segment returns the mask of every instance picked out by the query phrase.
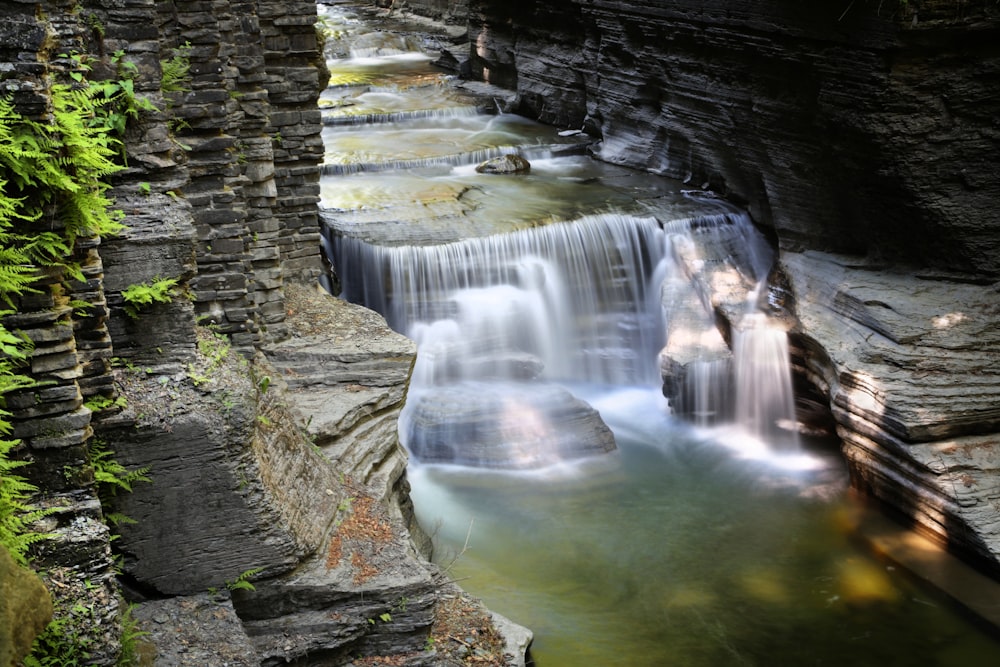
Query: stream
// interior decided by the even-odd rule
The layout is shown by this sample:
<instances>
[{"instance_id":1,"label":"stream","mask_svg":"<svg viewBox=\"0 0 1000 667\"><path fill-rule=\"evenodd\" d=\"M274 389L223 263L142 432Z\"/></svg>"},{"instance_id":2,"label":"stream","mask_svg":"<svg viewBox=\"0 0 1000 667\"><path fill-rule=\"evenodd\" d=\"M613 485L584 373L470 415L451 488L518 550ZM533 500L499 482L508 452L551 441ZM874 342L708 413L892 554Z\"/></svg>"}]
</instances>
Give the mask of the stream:
<instances>
[{"instance_id":1,"label":"stream","mask_svg":"<svg viewBox=\"0 0 1000 667\"><path fill-rule=\"evenodd\" d=\"M435 43L369 28L348 2L320 8L333 39L327 49L332 84L321 98L326 156L321 185L325 244L340 296L381 312L392 327L418 342L418 358L399 435L412 456L408 473L418 519L435 544L435 562L489 607L535 632L531 653L537 667L793 665L1000 665L1000 646L945 599L863 549L855 530L864 509L848 491L847 475L836 448L798 435L793 423L784 333L762 326L754 307L774 254L744 213L691 186L593 160L585 138L570 128L552 128L503 112L503 94L458 81L433 65ZM660 352L667 349L689 369L674 405L662 396ZM742 323L730 353L704 303L723 298ZM494 175L475 171L481 161L517 152L532 163L528 174Z\"/></svg>"}]
</instances>

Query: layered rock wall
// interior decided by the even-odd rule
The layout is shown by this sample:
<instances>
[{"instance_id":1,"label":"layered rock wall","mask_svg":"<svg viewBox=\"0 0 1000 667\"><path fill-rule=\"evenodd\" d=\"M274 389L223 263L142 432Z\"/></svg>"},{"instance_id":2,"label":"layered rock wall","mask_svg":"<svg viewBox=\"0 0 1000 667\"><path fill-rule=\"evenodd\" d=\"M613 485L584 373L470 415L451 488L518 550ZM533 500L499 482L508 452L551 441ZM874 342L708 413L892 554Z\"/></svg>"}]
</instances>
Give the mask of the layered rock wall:
<instances>
[{"instance_id":1,"label":"layered rock wall","mask_svg":"<svg viewBox=\"0 0 1000 667\"><path fill-rule=\"evenodd\" d=\"M441 596L459 594L425 559L430 544L414 520L396 428L414 358L414 347L375 315L300 285L319 276L318 179L323 150L317 100L321 83L314 3L307 0L116 1L17 3L0 6L0 93L11 96L21 114L45 120L51 83L82 61L90 81L128 81L147 104L125 126L123 165L110 191L127 227L113 239L79 239L71 259L81 268L79 281L62 270L40 271L35 290L19 298L3 323L34 342L28 372L42 384L4 397L21 444L15 454L34 463L22 470L40 488L38 502L53 511L38 528L57 536L35 545L32 564L43 569L72 651L88 651L88 664L115 664L121 645L122 592L141 603L134 614L162 661L204 665L284 664L291 661L345 664L362 655L376 662L438 665L444 658L426 648ZM113 494L99 485L111 460L151 480L132 479L130 492ZM165 299L139 306L127 300L129 289L167 278L176 282ZM163 68L180 63L182 75L167 85ZM120 561L112 565L111 530Z\"/></svg>"},{"instance_id":2,"label":"layered rock wall","mask_svg":"<svg viewBox=\"0 0 1000 667\"><path fill-rule=\"evenodd\" d=\"M990 209L1000 187L990 167L997 159L994 84L1000 75L999 28L995 8L930 1L902 9L894 3L803 4L790 1L630 2L565 0L531 5L472 1L470 20L473 70L487 80L518 89L520 111L558 125L586 128L603 139L599 157L707 186L747 204L757 222L775 228L784 248L815 248L894 259L991 276L1000 274L997 234L979 212Z\"/></svg>"},{"instance_id":3,"label":"layered rock wall","mask_svg":"<svg viewBox=\"0 0 1000 667\"><path fill-rule=\"evenodd\" d=\"M94 477L95 455L123 427L132 445L143 442L162 454L174 446L175 463L191 453L175 445L197 446L198 438L212 439L211 428L182 428L172 435L169 423L141 431L122 425L121 405L128 402L111 370L114 359L166 384L186 374L197 357L196 320L209 318L246 353L257 344L286 337L283 280L318 274L318 163L321 152L314 4L307 2L183 2L68 0L7 3L0 7L0 95L10 98L19 114L44 123L50 111L50 87L84 64L89 81L127 82L143 105L126 122L121 172L115 175L110 197L124 214L125 231L110 239L77 239L70 261L80 267L80 280L54 269L41 272L33 291L18 299L3 324L34 342L27 371L39 385L4 397L20 446L15 455L34 463L20 471L40 488L40 503L54 510L40 528L58 536L35 546L34 565L45 570L56 601L57 617L79 601L93 611L78 633L94 664L113 664L119 647L116 628L120 610L109 539ZM142 309L138 319L125 314L123 290L165 277L177 281L169 302ZM164 91L163 63L179 56L190 68L172 91ZM292 537L264 544L288 560L304 548ZM185 590L210 578L186 574L163 590ZM265 524L281 533L280 510L272 506ZM59 215L51 215L47 229L60 227ZM190 483L190 469L172 481ZM147 573L147 585L155 586L159 576ZM20 232L38 232L26 222Z\"/></svg>"}]
</instances>

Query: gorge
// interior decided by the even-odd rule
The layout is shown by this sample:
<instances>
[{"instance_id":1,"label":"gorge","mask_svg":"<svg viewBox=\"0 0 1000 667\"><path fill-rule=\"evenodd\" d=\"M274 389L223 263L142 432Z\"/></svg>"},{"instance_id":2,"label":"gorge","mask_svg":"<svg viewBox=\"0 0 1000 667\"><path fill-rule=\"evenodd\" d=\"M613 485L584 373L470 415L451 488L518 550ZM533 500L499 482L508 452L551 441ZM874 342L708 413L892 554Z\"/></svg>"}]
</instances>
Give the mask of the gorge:
<instances>
[{"instance_id":1,"label":"gorge","mask_svg":"<svg viewBox=\"0 0 1000 667\"><path fill-rule=\"evenodd\" d=\"M589 602L630 608L639 634L598 615L578 623L597 646L600 626L640 653L698 663L685 651L685 636L715 636L702 665L735 658L730 646L752 664L774 648L765 644L773 625L750 639L703 611L732 598L735 615L756 614L749 600L782 598L784 578L765 568L732 563L717 546L736 536L752 562L820 559L839 549L827 537L805 537L816 523L840 521L836 507L797 500L799 472L751 480L700 436L678 438L668 456L637 442L677 437L649 393L578 391L599 417L559 394L528 394L533 408L555 401L573 408L559 431L615 434L598 438L584 452L620 450L621 471L598 467L588 494L559 493L574 485L414 466L409 480L395 425L419 407L424 373L450 382L472 367L508 382L589 366L533 347L551 342L527 330L499 357L449 359L446 344L437 364L369 311L326 297L310 285L324 272L321 247L347 297L359 279L344 262L363 256L360 274L394 254L447 271L441 258L413 260L416 247L460 241L478 266L493 256L471 248L500 230L521 241L533 259L503 249L493 270L514 285L551 287L555 276L531 226L592 216L593 237L635 247L644 272L664 257L680 257L685 280L664 296L685 319L660 324L681 331L698 324L697 345L659 339L658 323L612 311L610 330L594 329L600 344L628 330L628 344L601 348L594 362L609 374L632 375L629 353L668 344L660 370L673 409L698 419L720 408L694 376L710 375L739 343L738 324L755 281L767 280L755 305L788 330L798 416L808 433L836 433L853 487L891 508L901 519L996 577L1000 268L995 217L999 59L996 3L848 3L806 8L795 2L408 2L357 3L388 32L404 27L418 51L440 54L404 65L405 75L423 77L420 104L433 95L469 122L488 108L486 147L511 147L498 139L527 133L533 178L551 178L552 200L518 188L493 195L461 172L458 185L415 186L396 172L429 166L397 157L390 166L352 158L347 123L330 119L364 109L341 93L374 84L355 69L320 96L323 67L312 2L19 2L3 8L2 87L25 116L44 117L50 79L82 54L93 60L93 79L120 48L136 65L135 88L157 109L145 112L125 135L128 169L113 177L115 205L124 211L127 231L100 242L79 240L75 252L86 280L42 279L42 294L20 297L4 325L34 340L31 375L47 384L6 395L27 476L54 512L41 528L62 536L36 547L35 564L64 605L85 601L94 664L114 664L125 583L163 664L378 664L405 655L405 664L463 664L463 643L447 640L441 609L468 608L470 628L486 617L425 560L431 539L460 551L472 532L464 513L479 515L502 558L512 562L524 532L553 537L541 546L570 554L571 568L542 560L508 576L535 593L532 568L556 580L571 569L592 585ZM434 417L468 407L474 392L464 386L416 415L444 437L418 444L401 434L417 461L454 461L448 441L467 436ZM677 560L714 560L724 574L717 588L690 581L646 598L642 577L614 579L606 562L624 561L625 571L670 580ZM894 627L867 646L867 659L884 664L899 637L926 622L911 605L911 625L884 622L896 593L850 604L844 615ZM102 509L93 477L101 445L131 470L148 468L152 483L106 498ZM615 525L603 538L622 545L638 533L664 532L629 555L597 548L551 517L595 517L586 530ZM124 312L128 288L174 277L174 299L145 309L137 319ZM957 665L996 648L928 635L914 651L939 650ZM394 221L397 249L376 260L369 247L345 249L345 238L371 245L365 225ZM713 257L697 256L686 238L737 229L736 241ZM560 664L544 636L557 636L563 609L527 624L544 630L539 664ZM188 58L191 76L180 90L166 90L162 69L172 57ZM775 267L732 256L766 236L777 249ZM119 578L102 516L113 509L138 521L116 528ZM436 495L450 494L467 508L435 526ZM635 291L624 259L597 285ZM446 144L438 137L418 150L417 133L400 133L392 150L414 152ZM503 663L502 653L523 654L527 636L506 626L521 648L475 647ZM512 501L521 528L492 522L495 509ZM417 201L425 214L409 224L392 209ZM483 577L477 546L456 565ZM708 504L677 522L675 507L705 497ZM433 83L444 66L463 102ZM825 461L818 493L842 483ZM802 552L771 551L800 530ZM480 396L523 398L524 390L480 389ZM660 614L688 619L658 637ZM368 123L392 124L396 110L372 110ZM633 485L631 474L671 487L670 493ZM352 200L340 175L372 189ZM749 515L774 513L775 522L747 530ZM355 26L331 31L327 58ZM434 158L445 173L461 170L446 153ZM538 432L518 406L520 435ZM383 299L398 291L398 281L369 291ZM843 581L880 577L861 565ZM537 449L521 453L528 469L538 467ZM623 298L630 308L645 298L645 287ZM460 212L462 230L438 223ZM815 643L832 656L837 638ZM488 284L467 305L487 302Z\"/></svg>"}]
</instances>

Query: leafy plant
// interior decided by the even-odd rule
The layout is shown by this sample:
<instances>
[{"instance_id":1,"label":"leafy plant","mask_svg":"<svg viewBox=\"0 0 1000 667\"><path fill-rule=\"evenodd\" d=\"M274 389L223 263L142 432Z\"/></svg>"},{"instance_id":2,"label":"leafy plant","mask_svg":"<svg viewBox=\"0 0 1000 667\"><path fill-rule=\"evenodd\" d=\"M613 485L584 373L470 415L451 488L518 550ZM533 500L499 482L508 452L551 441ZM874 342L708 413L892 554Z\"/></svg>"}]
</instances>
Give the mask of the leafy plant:
<instances>
[{"instance_id":1,"label":"leafy plant","mask_svg":"<svg viewBox=\"0 0 1000 667\"><path fill-rule=\"evenodd\" d=\"M200 336L197 343L198 350L208 362L210 369L219 368L229 354L231 349L231 344L226 336L216 331L211 331L209 335Z\"/></svg>"},{"instance_id":2,"label":"leafy plant","mask_svg":"<svg viewBox=\"0 0 1000 667\"><path fill-rule=\"evenodd\" d=\"M199 372L193 364L187 364L187 376L197 388L198 387L211 381L211 378L207 375Z\"/></svg>"},{"instance_id":3,"label":"leafy plant","mask_svg":"<svg viewBox=\"0 0 1000 667\"><path fill-rule=\"evenodd\" d=\"M122 632L120 638L121 648L117 662L115 667L132 667L140 663L138 651L138 640L149 633L139 630L137 620L134 616L135 604L129 604L121 616Z\"/></svg>"},{"instance_id":4,"label":"leafy plant","mask_svg":"<svg viewBox=\"0 0 1000 667\"><path fill-rule=\"evenodd\" d=\"M170 278L154 277L151 282L133 284L122 290L121 294L125 302L124 308L127 315L134 319L138 319L142 308L157 303L172 303L175 289L178 284L178 279Z\"/></svg>"},{"instance_id":5,"label":"leafy plant","mask_svg":"<svg viewBox=\"0 0 1000 667\"><path fill-rule=\"evenodd\" d=\"M128 469L115 459L112 451L98 438L92 438L88 449L90 462L92 467L99 494L103 496L114 495L119 491L132 492L134 483L152 481L147 475L150 467L146 466L132 470Z\"/></svg>"},{"instance_id":6,"label":"leafy plant","mask_svg":"<svg viewBox=\"0 0 1000 667\"><path fill-rule=\"evenodd\" d=\"M171 57L160 62L161 68L161 89L163 93L188 92L191 79L190 70L190 56L193 47L189 41L176 48L172 49Z\"/></svg>"},{"instance_id":7,"label":"leafy plant","mask_svg":"<svg viewBox=\"0 0 1000 667\"><path fill-rule=\"evenodd\" d=\"M98 412L113 408L124 408L127 404L127 399L123 396L118 396L114 398L98 395L85 402L84 406L93 412Z\"/></svg>"},{"instance_id":8,"label":"leafy plant","mask_svg":"<svg viewBox=\"0 0 1000 667\"><path fill-rule=\"evenodd\" d=\"M50 538L51 534L31 531L30 527L32 523L50 514L52 510L38 508L30 504L29 497L38 489L13 471L28 464L24 461L12 460L7 456L17 442L0 438L0 544L7 548L14 560L22 565L28 565L28 551L32 544ZM8 431L10 426L3 422Z\"/></svg>"},{"instance_id":9,"label":"leafy plant","mask_svg":"<svg viewBox=\"0 0 1000 667\"><path fill-rule=\"evenodd\" d=\"M226 588L231 591L238 590L256 591L256 587L248 580L264 570L261 568L253 568L245 571L233 580L226 581L225 584Z\"/></svg>"},{"instance_id":10,"label":"leafy plant","mask_svg":"<svg viewBox=\"0 0 1000 667\"><path fill-rule=\"evenodd\" d=\"M90 635L87 630L103 620L92 602L80 597L69 597L61 607L60 615L52 620L35 640L31 654L24 659L23 667L73 667L94 664L94 652L102 650L101 637ZM133 667L139 664L137 645L139 638L147 633L139 630L137 622L133 615L134 605L127 605L121 616L121 632L119 639L121 646L115 665L119 667ZM83 588L88 591L98 587L85 581Z\"/></svg>"},{"instance_id":11,"label":"leafy plant","mask_svg":"<svg viewBox=\"0 0 1000 667\"><path fill-rule=\"evenodd\" d=\"M76 238L115 235L123 229L121 212L112 209L112 203L106 194L109 186L104 179L123 168L114 161L120 141L100 123L94 123L103 104L95 89L56 84L51 87L52 112L48 123L41 123L26 119L16 112L9 100L0 98L0 171L7 175L7 180L0 180L0 292L9 303L9 294L26 292L35 276L33 265L66 267L73 278L82 279L79 269L69 260Z\"/></svg>"},{"instance_id":12,"label":"leafy plant","mask_svg":"<svg viewBox=\"0 0 1000 667\"><path fill-rule=\"evenodd\" d=\"M70 620L66 618L57 618L52 620L35 640L31 653L24 659L23 667L75 667L79 665L84 665L91 655L81 643L77 634L70 631Z\"/></svg>"}]
</instances>

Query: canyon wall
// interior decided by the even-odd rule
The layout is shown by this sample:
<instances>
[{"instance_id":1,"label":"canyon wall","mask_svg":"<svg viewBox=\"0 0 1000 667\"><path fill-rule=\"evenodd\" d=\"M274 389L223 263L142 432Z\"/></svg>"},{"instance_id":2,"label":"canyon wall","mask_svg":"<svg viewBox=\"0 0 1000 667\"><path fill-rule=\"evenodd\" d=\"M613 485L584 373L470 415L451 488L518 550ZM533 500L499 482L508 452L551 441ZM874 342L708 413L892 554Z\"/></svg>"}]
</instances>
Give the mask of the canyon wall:
<instances>
[{"instance_id":1,"label":"canyon wall","mask_svg":"<svg viewBox=\"0 0 1000 667\"><path fill-rule=\"evenodd\" d=\"M372 313L336 310L334 299L305 285L319 276L318 180L323 153L318 96L322 86L315 3L308 0L214 0L203 2L136 0L58 0L6 3L0 9L0 91L23 116L46 123L56 81L105 82L129 86L141 103L124 125L122 165L108 194L123 213L124 231L108 238L77 238L71 261L79 265L80 276L56 269L41 271L32 291L16 298L2 323L33 342L25 372L40 384L3 396L19 444L12 455L31 464L17 470L39 489L33 502L52 511L36 528L54 536L36 544L30 555L52 595L64 650L88 653L87 664L116 664L126 596L140 603L133 613L166 664L277 664L321 654L326 664L343 664L360 655L416 654L407 664L436 664L439 655L425 649L439 598L462 595L425 560L428 543L414 521L405 474L406 458L394 431L416 352ZM127 301L128 290L165 279L174 283L163 298L141 306ZM107 482L111 460L121 465L131 491ZM45 223L60 227L59 210L53 207ZM19 231L35 235L42 230L23 220ZM182 73L169 81L164 71L179 64Z\"/></svg>"},{"instance_id":2,"label":"canyon wall","mask_svg":"<svg viewBox=\"0 0 1000 667\"><path fill-rule=\"evenodd\" d=\"M995 8L938 1L915 4L903 11L894 3L828 3L812 6L781 0L758 3L723 0L698 2L647 0L635 3L566 1L545 3L471 2L472 69L482 78L519 91L518 111L557 125L586 128L602 139L599 158L665 174L745 202L758 223L775 229L784 249L825 249L991 277L1000 274L997 234L980 212L989 210L1000 188L991 167L996 157L995 96L992 85L1000 75Z\"/></svg>"},{"instance_id":3,"label":"canyon wall","mask_svg":"<svg viewBox=\"0 0 1000 667\"><path fill-rule=\"evenodd\" d=\"M796 322L791 332L799 383L827 397L855 485L899 511L900 515L985 568L1000 573L1000 368L1000 341L995 326L1000 310L1000 237L997 226L1000 91L1000 9L991 3L919 2L856 2L805 4L791 0L746 1L570 0L535 3L470 1L470 66L476 77L518 91L513 110L562 127L583 129L597 138L596 157L679 179L694 189L709 189L747 208L759 225L773 234L781 252L776 281L786 296L771 300Z\"/></svg>"}]
</instances>

